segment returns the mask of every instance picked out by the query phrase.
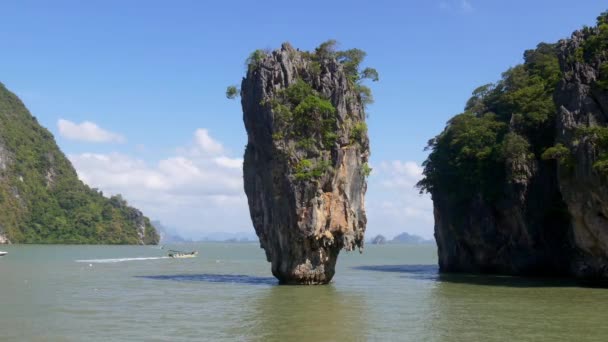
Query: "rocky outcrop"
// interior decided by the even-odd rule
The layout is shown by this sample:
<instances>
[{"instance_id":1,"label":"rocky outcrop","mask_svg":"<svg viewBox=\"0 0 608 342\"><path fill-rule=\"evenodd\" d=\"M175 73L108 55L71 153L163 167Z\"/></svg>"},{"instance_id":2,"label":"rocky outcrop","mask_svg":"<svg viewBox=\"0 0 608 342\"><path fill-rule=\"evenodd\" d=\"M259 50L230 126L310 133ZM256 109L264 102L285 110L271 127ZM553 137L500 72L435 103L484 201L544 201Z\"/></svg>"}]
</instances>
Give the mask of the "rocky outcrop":
<instances>
[{"instance_id":1,"label":"rocky outcrop","mask_svg":"<svg viewBox=\"0 0 608 342\"><path fill-rule=\"evenodd\" d=\"M8 238L5 233L1 232L0 233L0 244L9 244L11 243L9 239Z\"/></svg>"},{"instance_id":2,"label":"rocky outcrop","mask_svg":"<svg viewBox=\"0 0 608 342\"><path fill-rule=\"evenodd\" d=\"M586 43L590 38L602 34L598 28L575 32L570 40L562 41L559 47L560 64L564 77L555 94L555 99L558 110L556 130L556 140L572 150L571 165L559 165L559 187L571 218L572 230L572 240L577 252L572 261L571 270L575 276L608 278L608 182L605 174L598 172L594 165L601 152L593 136L580 136L577 132L590 127L606 127L608 123L608 90L598 84L602 75L602 65L608 65L608 56L605 52L595 54L586 60L570 58L580 51L584 51Z\"/></svg>"},{"instance_id":3,"label":"rocky outcrop","mask_svg":"<svg viewBox=\"0 0 608 342\"><path fill-rule=\"evenodd\" d=\"M466 106L467 112L451 120L445 130L430 142L431 153L426 163L425 178L418 185L431 193L434 205L435 228L440 270L444 272L471 272L528 275L566 276L590 279L608 279L608 177L602 163L607 160L608 132L608 13L598 17L598 26L575 32L571 38L554 44L541 44L537 49L525 52L525 63L508 71L502 81L492 86L480 87Z\"/></svg>"},{"instance_id":4,"label":"rocky outcrop","mask_svg":"<svg viewBox=\"0 0 608 342\"><path fill-rule=\"evenodd\" d=\"M248 201L252 222L268 260L272 265L272 272L283 284L324 284L330 282L335 272L336 260L341 249L352 250L363 247L366 222L364 199L368 169L369 144L364 123L365 119L364 106L355 81L347 75L342 64L333 56L298 51L286 43L280 49L272 52L256 51L250 59L249 70L241 85L241 101L248 140L244 160L244 186Z\"/></svg>"}]
</instances>

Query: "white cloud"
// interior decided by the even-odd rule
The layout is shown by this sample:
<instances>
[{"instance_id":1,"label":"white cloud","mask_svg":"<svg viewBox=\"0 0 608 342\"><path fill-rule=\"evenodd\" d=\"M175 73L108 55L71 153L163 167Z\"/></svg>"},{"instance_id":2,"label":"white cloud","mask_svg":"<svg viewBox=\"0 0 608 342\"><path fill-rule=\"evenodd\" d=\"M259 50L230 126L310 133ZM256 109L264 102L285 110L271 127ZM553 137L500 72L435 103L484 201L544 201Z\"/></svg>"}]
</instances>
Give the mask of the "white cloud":
<instances>
[{"instance_id":1,"label":"white cloud","mask_svg":"<svg viewBox=\"0 0 608 342\"><path fill-rule=\"evenodd\" d=\"M190 145L175 149L176 153L163 159L151 162L123 153L111 153L107 154L91 153L74 154L69 156L81 179L91 186L99 188L107 195L121 193L132 204L153 219L157 219L186 237L198 238L209 232L219 231L228 232L253 232L243 187L242 168L243 159L230 155L219 141L215 140L207 129L196 129ZM403 232L417 234L427 238L432 237L433 225L432 203L428 195L420 195L414 185L422 176L422 168L417 162L393 160L380 162L376 165L370 179L366 198L368 218L368 236L382 233L389 238Z\"/></svg>"},{"instance_id":2,"label":"white cloud","mask_svg":"<svg viewBox=\"0 0 608 342\"><path fill-rule=\"evenodd\" d=\"M391 188L393 187L406 188L413 188L422 177L423 168L415 162L409 161L404 161L394 160L389 162L385 161L380 164L379 173L384 176L381 182L384 186Z\"/></svg>"},{"instance_id":3,"label":"white cloud","mask_svg":"<svg viewBox=\"0 0 608 342\"><path fill-rule=\"evenodd\" d=\"M196 147L198 147L199 151L203 153L212 154L219 154L223 152L223 148L222 144L213 139L209 134L208 130L204 129L197 129L195 133Z\"/></svg>"},{"instance_id":4,"label":"white cloud","mask_svg":"<svg viewBox=\"0 0 608 342\"><path fill-rule=\"evenodd\" d=\"M179 149L177 154L153 163L148 163L135 157L120 153L101 154L89 153L78 154L69 156L81 179L92 187L97 187L107 195L121 193L131 203L153 219L160 219L165 225L173 227L179 232L188 237L199 238L204 232L215 231L230 231L235 232L252 230L245 196L243 190L241 165L243 160L223 155L216 155L224 150L219 142L215 141L205 129L195 130L193 142L194 148ZM193 155L193 150L199 153Z\"/></svg>"},{"instance_id":5,"label":"white cloud","mask_svg":"<svg viewBox=\"0 0 608 342\"><path fill-rule=\"evenodd\" d=\"M239 158L230 158L223 156L214 159L215 162L220 166L228 168L237 169L242 169L243 159Z\"/></svg>"},{"instance_id":6,"label":"white cloud","mask_svg":"<svg viewBox=\"0 0 608 342\"><path fill-rule=\"evenodd\" d=\"M114 143L122 143L127 140L122 135L105 130L94 123L89 121L85 121L79 124L63 119L58 119L57 125L61 136L68 139L73 140L88 142L103 143L107 142Z\"/></svg>"}]
</instances>

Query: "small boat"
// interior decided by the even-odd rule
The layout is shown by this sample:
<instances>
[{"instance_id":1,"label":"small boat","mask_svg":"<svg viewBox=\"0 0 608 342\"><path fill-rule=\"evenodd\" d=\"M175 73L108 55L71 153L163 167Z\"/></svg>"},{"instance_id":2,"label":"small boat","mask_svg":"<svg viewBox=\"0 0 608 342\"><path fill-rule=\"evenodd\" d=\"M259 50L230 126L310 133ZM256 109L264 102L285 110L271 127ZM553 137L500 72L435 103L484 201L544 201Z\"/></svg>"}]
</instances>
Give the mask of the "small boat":
<instances>
[{"instance_id":1,"label":"small boat","mask_svg":"<svg viewBox=\"0 0 608 342\"><path fill-rule=\"evenodd\" d=\"M168 256L172 258L191 258L196 257L198 253L197 251L187 252L182 251L170 250Z\"/></svg>"},{"instance_id":2,"label":"small boat","mask_svg":"<svg viewBox=\"0 0 608 342\"><path fill-rule=\"evenodd\" d=\"M0 251L0 257L5 255L9 253L5 251Z\"/></svg>"}]
</instances>

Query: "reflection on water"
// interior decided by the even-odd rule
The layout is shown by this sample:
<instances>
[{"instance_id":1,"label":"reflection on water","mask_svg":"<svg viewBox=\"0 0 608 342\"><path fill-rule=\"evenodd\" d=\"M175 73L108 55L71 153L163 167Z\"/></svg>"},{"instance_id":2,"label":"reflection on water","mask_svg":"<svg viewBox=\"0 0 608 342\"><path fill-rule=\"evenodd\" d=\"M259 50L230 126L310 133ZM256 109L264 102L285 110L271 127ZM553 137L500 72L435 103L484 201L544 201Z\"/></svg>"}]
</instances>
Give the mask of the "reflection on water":
<instances>
[{"instance_id":1,"label":"reflection on water","mask_svg":"<svg viewBox=\"0 0 608 342\"><path fill-rule=\"evenodd\" d=\"M367 265L353 267L354 270L398 274L403 281L403 291L411 292L417 282L428 290L425 299L418 301L417 313L426 318L420 323L425 341L598 341L605 341L608 334L608 327L605 323L605 319L608 315L608 290L597 287L603 284L593 284L567 279L514 277L508 276L464 274L440 274L437 267L433 265ZM389 312L390 306L383 309ZM411 303L399 303L405 305ZM408 340L414 340L408 336Z\"/></svg>"},{"instance_id":2,"label":"reflection on water","mask_svg":"<svg viewBox=\"0 0 608 342\"><path fill-rule=\"evenodd\" d=\"M363 297L336 290L332 284L323 286L278 286L269 288L263 293L259 293L243 319L252 323L246 340L265 341L360 341L366 339L367 326L366 313L367 306Z\"/></svg>"},{"instance_id":3,"label":"reflection on water","mask_svg":"<svg viewBox=\"0 0 608 342\"><path fill-rule=\"evenodd\" d=\"M403 273L404 277L413 279L464 284L491 286L518 287L524 288L533 287L578 287L601 288L608 288L608 283L604 282L558 278L536 277L526 277L483 274L449 273L439 273L438 266L434 265L366 265L353 267L353 269L367 271Z\"/></svg>"},{"instance_id":4,"label":"reflection on water","mask_svg":"<svg viewBox=\"0 0 608 342\"><path fill-rule=\"evenodd\" d=\"M197 281L213 283L231 283L238 284L261 285L277 285L278 281L272 277L259 277L246 275L222 274L177 274L173 275L156 275L136 276L136 278L141 278L159 280L168 280L184 282L197 282Z\"/></svg>"},{"instance_id":5,"label":"reflection on water","mask_svg":"<svg viewBox=\"0 0 608 342\"><path fill-rule=\"evenodd\" d=\"M431 331L436 340L485 341L605 341L608 328L605 323L605 319L608 315L608 305L603 304L608 297L605 290L578 287L570 283L562 286L555 280L545 280L507 277L459 276L450 276L443 277L432 290L432 305L436 310L434 317L431 321Z\"/></svg>"},{"instance_id":6,"label":"reflection on water","mask_svg":"<svg viewBox=\"0 0 608 342\"><path fill-rule=\"evenodd\" d=\"M406 277L415 279L424 280L430 280L434 281L438 280L439 275L438 272L438 267L435 265L366 265L362 266L357 266L352 268L356 270L369 271L387 272L396 273L403 273Z\"/></svg>"}]
</instances>

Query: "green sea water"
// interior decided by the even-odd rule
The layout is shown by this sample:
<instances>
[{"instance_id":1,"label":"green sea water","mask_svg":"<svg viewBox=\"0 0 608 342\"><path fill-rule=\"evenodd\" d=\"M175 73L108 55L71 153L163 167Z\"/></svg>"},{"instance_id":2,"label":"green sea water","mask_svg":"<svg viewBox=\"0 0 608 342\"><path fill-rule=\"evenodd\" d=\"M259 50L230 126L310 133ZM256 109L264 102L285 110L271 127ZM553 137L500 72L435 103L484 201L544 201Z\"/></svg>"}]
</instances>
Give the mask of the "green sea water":
<instances>
[{"instance_id":1,"label":"green sea water","mask_svg":"<svg viewBox=\"0 0 608 342\"><path fill-rule=\"evenodd\" d=\"M370 246L362 253L341 253L334 282L326 286L277 286L262 251L257 244L231 244L205 243L178 247L199 250L199 257L192 259L165 259L166 250L143 246L1 246L10 253L0 259L0 341L604 341L608 340L608 289L590 288L564 281L545 281L506 277L442 276L437 275L435 247L398 245Z\"/></svg>"}]
</instances>

